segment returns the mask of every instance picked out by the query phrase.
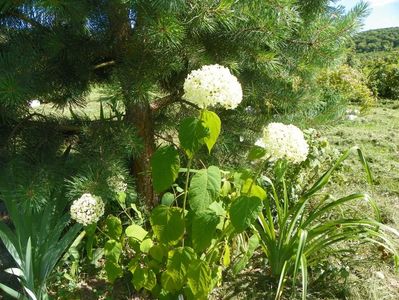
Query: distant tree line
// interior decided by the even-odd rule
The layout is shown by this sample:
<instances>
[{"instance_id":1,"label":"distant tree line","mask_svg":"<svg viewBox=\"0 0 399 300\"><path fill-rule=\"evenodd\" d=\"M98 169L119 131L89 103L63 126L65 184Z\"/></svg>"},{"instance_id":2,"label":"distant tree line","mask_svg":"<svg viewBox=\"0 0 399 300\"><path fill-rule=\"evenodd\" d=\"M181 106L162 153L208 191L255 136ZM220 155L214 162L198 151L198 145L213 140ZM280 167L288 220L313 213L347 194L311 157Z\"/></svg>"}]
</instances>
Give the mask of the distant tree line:
<instances>
[{"instance_id":1,"label":"distant tree line","mask_svg":"<svg viewBox=\"0 0 399 300\"><path fill-rule=\"evenodd\" d=\"M378 29L361 32L354 38L356 52L361 53L380 51L387 51L392 50L399 47L399 27L393 27L391 28Z\"/></svg>"}]
</instances>

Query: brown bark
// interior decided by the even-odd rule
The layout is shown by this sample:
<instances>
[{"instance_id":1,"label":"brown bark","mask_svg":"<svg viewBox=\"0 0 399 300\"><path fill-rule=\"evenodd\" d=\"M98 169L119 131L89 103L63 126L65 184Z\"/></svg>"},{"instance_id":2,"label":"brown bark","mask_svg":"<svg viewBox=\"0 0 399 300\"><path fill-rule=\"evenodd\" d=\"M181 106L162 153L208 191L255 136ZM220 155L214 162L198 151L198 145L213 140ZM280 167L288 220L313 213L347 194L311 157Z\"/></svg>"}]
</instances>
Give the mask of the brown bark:
<instances>
[{"instance_id":1,"label":"brown bark","mask_svg":"<svg viewBox=\"0 0 399 300\"><path fill-rule=\"evenodd\" d=\"M125 100L126 110L125 121L135 126L139 137L141 138L143 145L142 152L138 157L134 157L131 169L132 173L135 178L137 190L140 195L145 198L145 201L148 206L155 206L157 202L153 188L150 170L150 159L155 149L153 121L151 108L148 101L140 98L139 93L135 93L132 86L132 80L134 83L135 73L139 73L140 66L134 66L133 70L130 62L137 51L132 43L134 29L132 27L129 19L128 6L118 1L119 2L110 2L109 8L111 12L110 17L110 22L112 26L115 63L115 67L119 70L120 80ZM133 99L134 95L139 98Z\"/></svg>"},{"instance_id":2,"label":"brown bark","mask_svg":"<svg viewBox=\"0 0 399 300\"><path fill-rule=\"evenodd\" d=\"M127 107L126 116L126 121L132 124L136 127L138 134L142 141L143 148L140 156L133 159L132 172L136 180L137 191L145 200L148 206L155 206L158 202L153 189L151 173L150 159L155 150L155 144L152 111L148 102L143 101L143 102L131 104Z\"/></svg>"}]
</instances>

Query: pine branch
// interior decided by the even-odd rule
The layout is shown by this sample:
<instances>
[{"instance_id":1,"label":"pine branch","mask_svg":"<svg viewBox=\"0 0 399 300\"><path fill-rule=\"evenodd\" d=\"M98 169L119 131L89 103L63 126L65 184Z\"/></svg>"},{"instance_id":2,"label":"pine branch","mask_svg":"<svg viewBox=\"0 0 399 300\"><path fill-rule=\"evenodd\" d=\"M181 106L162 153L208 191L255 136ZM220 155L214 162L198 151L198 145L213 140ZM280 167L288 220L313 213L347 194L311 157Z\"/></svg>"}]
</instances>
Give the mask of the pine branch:
<instances>
[{"instance_id":1,"label":"pine branch","mask_svg":"<svg viewBox=\"0 0 399 300\"><path fill-rule=\"evenodd\" d=\"M47 31L48 30L50 30L37 21L30 18L21 12L17 9L13 10L11 10L6 13L8 14L3 14L2 18L3 17L13 17L21 20L29 24L33 27L38 27Z\"/></svg>"}]
</instances>

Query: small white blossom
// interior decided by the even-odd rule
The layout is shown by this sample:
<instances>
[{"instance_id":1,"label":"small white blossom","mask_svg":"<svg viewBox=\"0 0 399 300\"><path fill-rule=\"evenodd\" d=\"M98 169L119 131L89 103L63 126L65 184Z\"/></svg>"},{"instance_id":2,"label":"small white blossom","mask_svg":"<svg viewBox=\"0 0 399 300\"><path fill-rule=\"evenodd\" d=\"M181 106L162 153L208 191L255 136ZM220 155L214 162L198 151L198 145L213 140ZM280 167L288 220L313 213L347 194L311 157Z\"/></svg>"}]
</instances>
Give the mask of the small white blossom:
<instances>
[{"instance_id":1,"label":"small white blossom","mask_svg":"<svg viewBox=\"0 0 399 300\"><path fill-rule=\"evenodd\" d=\"M111 190L117 193L122 192L126 192L127 188L127 184L124 176L119 174L108 178L107 181L107 183Z\"/></svg>"},{"instance_id":2,"label":"small white blossom","mask_svg":"<svg viewBox=\"0 0 399 300\"><path fill-rule=\"evenodd\" d=\"M243 95L241 86L236 77L230 73L229 69L225 67L215 64L217 65L207 65L197 70L192 71L187 77L184 83L184 99L195 104L201 108L204 109L211 106L220 105L227 109L234 109L241 103Z\"/></svg>"},{"instance_id":3,"label":"small white blossom","mask_svg":"<svg viewBox=\"0 0 399 300\"><path fill-rule=\"evenodd\" d=\"M376 273L375 271L375 276L380 279L383 280L385 279L385 276L383 272L377 271Z\"/></svg>"},{"instance_id":4,"label":"small white blossom","mask_svg":"<svg viewBox=\"0 0 399 300\"><path fill-rule=\"evenodd\" d=\"M32 108L36 108L40 107L41 104L39 100L35 99L33 101L32 99L29 103L29 106Z\"/></svg>"},{"instance_id":5,"label":"small white blossom","mask_svg":"<svg viewBox=\"0 0 399 300\"><path fill-rule=\"evenodd\" d=\"M74 201L70 210L72 220L73 218L77 222L86 226L90 224L96 223L104 213L104 207L105 207L104 203L100 197L94 196L89 193L85 193L78 199Z\"/></svg>"},{"instance_id":6,"label":"small white blossom","mask_svg":"<svg viewBox=\"0 0 399 300\"><path fill-rule=\"evenodd\" d=\"M356 115L351 114L347 116L347 119L350 121L354 121L358 118L357 115Z\"/></svg>"},{"instance_id":7,"label":"small white blossom","mask_svg":"<svg viewBox=\"0 0 399 300\"><path fill-rule=\"evenodd\" d=\"M299 163L306 160L309 151L309 147L305 139L302 131L297 127L293 125L287 125L280 123L271 123L263 129L263 135L255 144L266 149L268 155L272 160L285 159L294 163Z\"/></svg>"}]
</instances>

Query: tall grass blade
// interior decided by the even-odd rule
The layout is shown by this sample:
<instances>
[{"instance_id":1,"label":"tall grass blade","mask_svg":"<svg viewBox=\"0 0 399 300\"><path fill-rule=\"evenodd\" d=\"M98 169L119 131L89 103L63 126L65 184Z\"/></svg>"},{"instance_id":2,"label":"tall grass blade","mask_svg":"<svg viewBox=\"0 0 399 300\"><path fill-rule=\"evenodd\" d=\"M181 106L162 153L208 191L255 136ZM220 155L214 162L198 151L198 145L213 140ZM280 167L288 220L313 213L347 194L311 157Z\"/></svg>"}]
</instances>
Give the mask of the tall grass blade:
<instances>
[{"instance_id":1,"label":"tall grass blade","mask_svg":"<svg viewBox=\"0 0 399 300\"><path fill-rule=\"evenodd\" d=\"M279 280L278 288L277 288L275 300L279 300L281 298L284 286L285 277L287 270L287 261L285 261L283 266L282 269Z\"/></svg>"},{"instance_id":2,"label":"tall grass blade","mask_svg":"<svg viewBox=\"0 0 399 300\"><path fill-rule=\"evenodd\" d=\"M307 260L305 255L302 255L301 258L301 262L302 280L302 300L306 300L307 296L308 277L307 266Z\"/></svg>"},{"instance_id":3,"label":"tall grass blade","mask_svg":"<svg viewBox=\"0 0 399 300\"><path fill-rule=\"evenodd\" d=\"M0 289L1 289L10 296L16 299L23 299L21 294L13 289L1 283L0 284Z\"/></svg>"},{"instance_id":4,"label":"tall grass blade","mask_svg":"<svg viewBox=\"0 0 399 300\"><path fill-rule=\"evenodd\" d=\"M300 236L297 251L295 258L295 262L293 274L293 287L295 288L296 283L296 279L300 263L301 258L303 254L304 249L306 244L307 235L307 231L305 230L300 230L299 234Z\"/></svg>"},{"instance_id":5,"label":"tall grass blade","mask_svg":"<svg viewBox=\"0 0 399 300\"><path fill-rule=\"evenodd\" d=\"M15 236L9 228L4 223L0 222L0 238L8 251L15 261L19 266L22 266L22 261L20 256L15 246L16 242Z\"/></svg>"}]
</instances>

